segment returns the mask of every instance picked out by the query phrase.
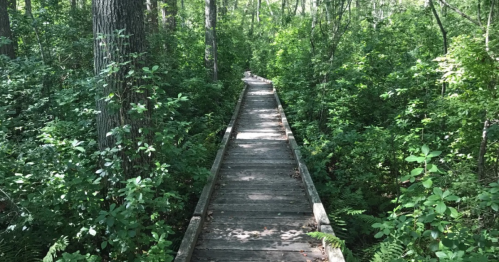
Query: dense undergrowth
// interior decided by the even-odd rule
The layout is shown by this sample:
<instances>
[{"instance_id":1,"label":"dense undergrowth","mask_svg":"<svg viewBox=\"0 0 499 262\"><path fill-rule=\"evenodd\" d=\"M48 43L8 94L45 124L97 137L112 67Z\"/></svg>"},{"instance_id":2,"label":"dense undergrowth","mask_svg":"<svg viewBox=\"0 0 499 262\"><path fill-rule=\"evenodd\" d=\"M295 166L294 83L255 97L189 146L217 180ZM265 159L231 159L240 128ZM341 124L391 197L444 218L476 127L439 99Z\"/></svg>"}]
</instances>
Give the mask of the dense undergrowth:
<instances>
[{"instance_id":1,"label":"dense undergrowth","mask_svg":"<svg viewBox=\"0 0 499 262\"><path fill-rule=\"evenodd\" d=\"M277 31L275 23L264 23L255 33L251 71L273 80L282 99L296 137L301 140L306 161L325 205L337 236L346 242L344 253L347 261L499 261L499 218L498 127L497 63L486 50L483 31L463 21L459 15L448 9L443 23L448 25L450 45L447 55L442 55L442 37L430 8L421 4L386 4L377 9L353 7L341 17L327 17L327 2L320 7L315 29L311 31L313 20L310 16L292 16ZM486 132L486 151L480 150ZM329 1L332 6L347 1ZM483 165L478 161L481 153L484 159ZM276 35L267 35L267 31L274 31ZM442 91L443 81L447 88Z\"/></svg>"},{"instance_id":2,"label":"dense undergrowth","mask_svg":"<svg viewBox=\"0 0 499 262\"><path fill-rule=\"evenodd\" d=\"M162 31L148 36L148 52L139 55L146 62L126 77L141 79L142 86L133 87L139 90L150 90L153 107L151 128L144 130L152 136L152 144L139 144L137 152L133 151L127 125L115 129L108 135L116 137L116 146L99 152L96 139L96 103L99 78L93 75L93 43L91 9L88 4L75 10L69 8L69 1L33 1L32 17L23 11L11 12L13 31L19 38L16 60L0 55L0 261L93 261L171 261L179 245L209 171L225 127L228 122L242 86L240 79L246 62L242 57L246 52L237 41L242 38L237 27L229 23L219 22L219 75L221 80L214 83L207 81L203 58L205 49L204 40L204 2L192 3L178 14L178 27L174 33ZM125 180L121 170L123 162L120 154L135 155L142 150L152 158L152 166L144 166L141 175ZM131 110L139 114L146 109L137 105ZM122 58L123 65L133 58Z\"/></svg>"}]
</instances>

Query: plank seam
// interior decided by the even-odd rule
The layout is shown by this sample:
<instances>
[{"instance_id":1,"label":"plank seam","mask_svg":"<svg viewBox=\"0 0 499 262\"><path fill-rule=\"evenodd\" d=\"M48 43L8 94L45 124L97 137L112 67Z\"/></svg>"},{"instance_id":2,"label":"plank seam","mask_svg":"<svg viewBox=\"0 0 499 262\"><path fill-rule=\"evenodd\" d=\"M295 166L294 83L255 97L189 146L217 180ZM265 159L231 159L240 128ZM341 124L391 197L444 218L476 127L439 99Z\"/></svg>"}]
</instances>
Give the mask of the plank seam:
<instances>
[{"instance_id":1,"label":"plank seam","mask_svg":"<svg viewBox=\"0 0 499 262\"><path fill-rule=\"evenodd\" d=\"M308 169L302 157L300 149L295 139L284 111L278 95L272 81L256 75L252 74L249 75L261 81L268 83L272 86L274 94L282 120L283 125L285 129L285 133L299 167L299 171L301 175L303 183L305 184L307 195L312 205L314 216L318 225L319 231L334 235L334 232L330 224L330 221L318 194ZM330 262L344 262L345 260L340 249L330 247L332 246L327 244L323 238L323 244L327 256Z\"/></svg>"},{"instance_id":2,"label":"plank seam","mask_svg":"<svg viewBox=\"0 0 499 262\"><path fill-rule=\"evenodd\" d=\"M235 108L234 112L228 125L221 143L220 149L218 151L210 172L210 176L209 176L201 194L190 222L182 241L176 257L174 261L177 262L186 262L190 261L199 235L202 227L209 203L210 198L213 193L223 158L227 149L228 142L233 133L234 129L241 107L243 99L248 89L248 84L245 82L244 88L241 92Z\"/></svg>"}]
</instances>

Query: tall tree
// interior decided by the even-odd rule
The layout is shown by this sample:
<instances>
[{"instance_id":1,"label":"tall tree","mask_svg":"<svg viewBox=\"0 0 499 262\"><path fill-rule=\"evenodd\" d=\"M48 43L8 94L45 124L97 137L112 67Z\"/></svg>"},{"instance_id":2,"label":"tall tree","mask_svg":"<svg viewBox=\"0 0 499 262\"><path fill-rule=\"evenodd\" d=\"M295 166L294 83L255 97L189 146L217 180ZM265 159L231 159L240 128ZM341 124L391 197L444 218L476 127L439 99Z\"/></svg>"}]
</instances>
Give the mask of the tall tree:
<instances>
[{"instance_id":1,"label":"tall tree","mask_svg":"<svg viewBox=\"0 0 499 262\"><path fill-rule=\"evenodd\" d=\"M205 65L209 76L213 81L217 81L218 77L217 52L216 22L216 0L205 0Z\"/></svg>"},{"instance_id":2,"label":"tall tree","mask_svg":"<svg viewBox=\"0 0 499 262\"><path fill-rule=\"evenodd\" d=\"M257 14L256 13L257 17L257 22L260 23L260 12L261 4L261 0L257 0L257 8L256 12Z\"/></svg>"},{"instance_id":3,"label":"tall tree","mask_svg":"<svg viewBox=\"0 0 499 262\"><path fill-rule=\"evenodd\" d=\"M130 129L130 137L133 145L137 145L141 135L140 129L148 126L150 110L147 89L140 92L133 90L140 84L128 77L133 67L137 67L141 59L134 58L133 54L139 54L145 50L144 5L142 1L128 0L93 0L93 6L94 60L95 75L102 77L104 83L99 88L99 98L97 102L97 124L98 142L100 150L116 147L116 138L107 134L115 128L127 125ZM137 157L130 159L122 152L122 165L126 178L139 175L134 169L135 165L149 162L144 153ZM138 118L131 115L132 104L143 105L146 109L146 114ZM103 74L101 73L110 67L115 68ZM117 35L117 30L124 30L121 35Z\"/></svg>"},{"instance_id":4,"label":"tall tree","mask_svg":"<svg viewBox=\"0 0 499 262\"><path fill-rule=\"evenodd\" d=\"M32 15L32 7L31 0L25 0L25 14L27 17L31 17Z\"/></svg>"},{"instance_id":5,"label":"tall tree","mask_svg":"<svg viewBox=\"0 0 499 262\"><path fill-rule=\"evenodd\" d=\"M2 45L0 41L0 54L6 55L7 56L11 58L15 58L15 54L14 49L12 34L10 26L10 21L8 11L9 2L6 0L0 0L0 36L5 38L10 42L3 44Z\"/></svg>"},{"instance_id":6,"label":"tall tree","mask_svg":"<svg viewBox=\"0 0 499 262\"><path fill-rule=\"evenodd\" d=\"M441 32L443 41L443 55L446 55L448 51L447 32L444 28L442 23L436 10L434 6L433 0L429 0L429 5L436 20ZM445 81L442 84L441 95L444 96L446 91L446 87L447 85Z\"/></svg>"},{"instance_id":7,"label":"tall tree","mask_svg":"<svg viewBox=\"0 0 499 262\"><path fill-rule=\"evenodd\" d=\"M147 28L149 33L153 33L158 31L158 4L157 0L146 0L147 11L146 14Z\"/></svg>"},{"instance_id":8,"label":"tall tree","mask_svg":"<svg viewBox=\"0 0 499 262\"><path fill-rule=\"evenodd\" d=\"M161 8L162 20L163 27L169 32L172 32L176 30L176 16L178 12L177 1L175 0L164 0Z\"/></svg>"}]
</instances>

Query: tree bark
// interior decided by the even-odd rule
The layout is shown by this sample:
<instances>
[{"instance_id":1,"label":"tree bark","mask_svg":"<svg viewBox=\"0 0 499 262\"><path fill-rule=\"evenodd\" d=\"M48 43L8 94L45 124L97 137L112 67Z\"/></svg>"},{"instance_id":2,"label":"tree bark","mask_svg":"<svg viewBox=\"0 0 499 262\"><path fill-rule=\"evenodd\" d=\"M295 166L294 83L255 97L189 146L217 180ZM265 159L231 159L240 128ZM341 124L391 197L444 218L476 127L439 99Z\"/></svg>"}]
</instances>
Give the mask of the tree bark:
<instances>
[{"instance_id":1,"label":"tree bark","mask_svg":"<svg viewBox=\"0 0 499 262\"><path fill-rule=\"evenodd\" d=\"M447 43L447 32L446 32L435 8L433 2L433 0L429 0L429 4L433 14L436 20L442 34L443 44L443 55L446 55L447 53L448 44ZM443 82L442 85L441 95L444 96L446 92L446 82Z\"/></svg>"},{"instance_id":2,"label":"tree bark","mask_svg":"<svg viewBox=\"0 0 499 262\"><path fill-rule=\"evenodd\" d=\"M489 55L492 59L496 60L495 55L490 51L489 44L490 26L491 28L493 12L495 4L495 0L491 0L491 4L490 11L488 17L487 25L486 30L486 37L485 41L486 45L486 50Z\"/></svg>"},{"instance_id":3,"label":"tree bark","mask_svg":"<svg viewBox=\"0 0 499 262\"><path fill-rule=\"evenodd\" d=\"M448 7L460 15L476 25L481 27L481 26L480 22L472 18L464 13L458 9L456 7L452 6L445 1L443 0L438 0L440 3ZM432 0L429 1L432 2ZM431 2L430 4L432 4Z\"/></svg>"},{"instance_id":4,"label":"tree bark","mask_svg":"<svg viewBox=\"0 0 499 262\"><path fill-rule=\"evenodd\" d=\"M117 147L115 135L108 135L114 128L128 126L130 131L126 136L130 138L132 146L136 146L138 141L149 142L141 137L149 125L151 108L148 98L149 94L147 90L135 91L140 84L136 78L126 76L135 68L141 68L141 58L134 58L133 54L143 53L145 49L145 33L144 12L145 6L142 1L128 0L93 0L93 7L94 59L95 75L101 78L103 84L98 89L98 98L96 104L98 112L97 119L98 146L100 150ZM150 160L142 151L136 154L137 148L131 149L134 153L134 157L127 156L126 152L121 151L122 167L126 178L140 176L140 168L135 167L139 165L143 166L148 164ZM144 105L146 109L145 114L138 116L131 115L132 103ZM111 67L117 69L106 72L102 71ZM124 30L121 35L116 34L116 30ZM124 66L118 63L130 62Z\"/></svg>"},{"instance_id":5,"label":"tree bark","mask_svg":"<svg viewBox=\"0 0 499 262\"><path fill-rule=\"evenodd\" d=\"M159 31L158 28L158 4L157 0L146 0L147 11L146 14L147 28L149 33L156 33Z\"/></svg>"},{"instance_id":6,"label":"tree bark","mask_svg":"<svg viewBox=\"0 0 499 262\"><path fill-rule=\"evenodd\" d=\"M25 15L29 17L33 16L32 15L32 7L31 0L25 0Z\"/></svg>"},{"instance_id":7,"label":"tree bark","mask_svg":"<svg viewBox=\"0 0 499 262\"><path fill-rule=\"evenodd\" d=\"M282 0L281 9L281 13L282 25L285 25L286 21L285 23L285 16L286 0Z\"/></svg>"},{"instance_id":8,"label":"tree bark","mask_svg":"<svg viewBox=\"0 0 499 262\"><path fill-rule=\"evenodd\" d=\"M296 0L294 11L294 14L292 15L296 16L298 8L299 2L299 0Z\"/></svg>"},{"instance_id":9,"label":"tree bark","mask_svg":"<svg viewBox=\"0 0 499 262\"><path fill-rule=\"evenodd\" d=\"M178 12L177 1L175 0L165 0L164 3L163 7L161 8L162 18L162 22L164 27L167 32L174 32L176 29L176 16Z\"/></svg>"},{"instance_id":10,"label":"tree bark","mask_svg":"<svg viewBox=\"0 0 499 262\"><path fill-rule=\"evenodd\" d=\"M301 13L303 15L305 15L306 7L306 0L302 0L301 3L301 10L302 8Z\"/></svg>"},{"instance_id":11,"label":"tree bark","mask_svg":"<svg viewBox=\"0 0 499 262\"><path fill-rule=\"evenodd\" d=\"M260 23L260 12L261 4L261 0L258 0L257 3L257 11L256 9L257 22Z\"/></svg>"},{"instance_id":12,"label":"tree bark","mask_svg":"<svg viewBox=\"0 0 499 262\"><path fill-rule=\"evenodd\" d=\"M311 9L312 17L312 35L315 28L317 21L317 16L318 4L318 0L312 0L312 11Z\"/></svg>"},{"instance_id":13,"label":"tree bark","mask_svg":"<svg viewBox=\"0 0 499 262\"><path fill-rule=\"evenodd\" d=\"M216 22L216 0L205 0L205 66L207 70L209 78L213 81L217 81L218 79L217 51Z\"/></svg>"},{"instance_id":14,"label":"tree bark","mask_svg":"<svg viewBox=\"0 0 499 262\"><path fill-rule=\"evenodd\" d=\"M478 175L479 179L483 179L485 175L485 156L487 149L487 143L488 129L490 126L490 122L487 118L484 122L484 126L482 130L482 138L480 146L479 154L478 159Z\"/></svg>"},{"instance_id":15,"label":"tree bark","mask_svg":"<svg viewBox=\"0 0 499 262\"><path fill-rule=\"evenodd\" d=\"M266 0L268 8L269 8L269 13L270 11L271 16L273 16L273 12L270 5L269 0Z\"/></svg>"},{"instance_id":16,"label":"tree bark","mask_svg":"<svg viewBox=\"0 0 499 262\"><path fill-rule=\"evenodd\" d=\"M0 37L4 37L9 40L11 42L0 46L0 55L5 55L13 59L15 58L14 44L14 39L12 38L12 34L10 26L10 21L8 11L8 6L9 4L7 0L0 0Z\"/></svg>"}]
</instances>

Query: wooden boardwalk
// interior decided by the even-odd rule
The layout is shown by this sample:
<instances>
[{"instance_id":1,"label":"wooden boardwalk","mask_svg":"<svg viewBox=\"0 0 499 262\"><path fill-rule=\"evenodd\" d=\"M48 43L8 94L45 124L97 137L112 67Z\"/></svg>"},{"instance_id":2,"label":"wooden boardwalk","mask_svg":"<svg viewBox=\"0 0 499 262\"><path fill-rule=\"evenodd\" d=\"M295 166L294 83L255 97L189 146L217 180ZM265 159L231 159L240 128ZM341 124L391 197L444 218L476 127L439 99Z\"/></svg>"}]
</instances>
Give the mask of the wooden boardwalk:
<instances>
[{"instance_id":1,"label":"wooden boardwalk","mask_svg":"<svg viewBox=\"0 0 499 262\"><path fill-rule=\"evenodd\" d=\"M204 205L206 210L199 211L201 218L196 221L192 221L175 261L327 261L327 255L320 241L309 237L306 233L318 230L317 214L313 215L315 208L301 174L298 161L288 140L289 136L286 131L287 122L283 124L283 120L272 85L252 77L243 79L247 84L235 117L230 135L216 169L212 188L203 193L206 200L201 199L197 207Z\"/></svg>"}]
</instances>

